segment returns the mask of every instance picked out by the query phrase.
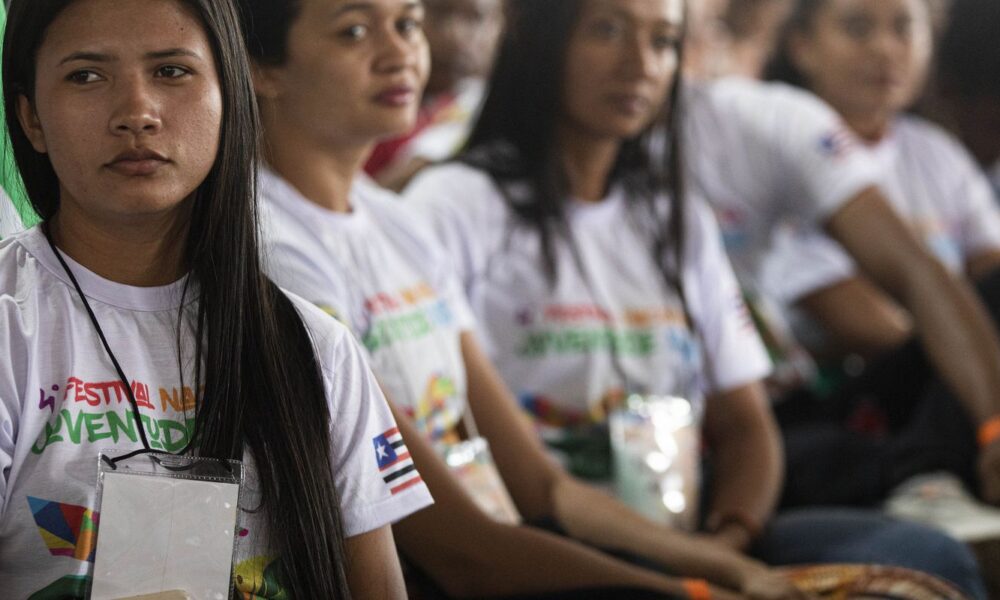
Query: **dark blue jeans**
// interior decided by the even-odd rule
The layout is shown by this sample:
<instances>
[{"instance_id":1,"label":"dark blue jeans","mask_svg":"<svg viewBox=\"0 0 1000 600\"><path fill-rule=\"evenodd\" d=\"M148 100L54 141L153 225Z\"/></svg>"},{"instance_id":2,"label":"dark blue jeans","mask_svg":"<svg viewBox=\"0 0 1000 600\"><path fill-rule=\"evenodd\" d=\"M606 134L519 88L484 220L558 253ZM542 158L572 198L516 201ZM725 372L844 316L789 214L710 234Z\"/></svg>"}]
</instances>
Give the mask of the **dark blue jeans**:
<instances>
[{"instance_id":1,"label":"dark blue jeans","mask_svg":"<svg viewBox=\"0 0 1000 600\"><path fill-rule=\"evenodd\" d=\"M873 510L842 508L804 508L785 511L778 514L754 545L750 554L770 565L783 565L833 563L864 563L903 567L927 573L949 581L977 600L986 600L988 596L975 558L968 547L939 531L916 523L893 519Z\"/></svg>"}]
</instances>

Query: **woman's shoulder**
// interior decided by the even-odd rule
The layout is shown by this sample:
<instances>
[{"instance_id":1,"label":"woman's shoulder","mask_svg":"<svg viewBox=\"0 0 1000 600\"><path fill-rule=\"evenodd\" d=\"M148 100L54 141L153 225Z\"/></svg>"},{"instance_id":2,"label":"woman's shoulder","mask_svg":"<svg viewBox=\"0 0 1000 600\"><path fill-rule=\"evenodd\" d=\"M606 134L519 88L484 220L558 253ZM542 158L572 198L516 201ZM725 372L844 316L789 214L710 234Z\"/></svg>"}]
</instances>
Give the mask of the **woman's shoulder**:
<instances>
[{"instance_id":1,"label":"woman's shoulder","mask_svg":"<svg viewBox=\"0 0 1000 600\"><path fill-rule=\"evenodd\" d=\"M344 342L350 340L352 334L346 325L329 313L298 295L282 287L282 292L287 296L300 316L304 325L312 340L321 364L324 369L329 369L331 358L343 351Z\"/></svg>"},{"instance_id":2,"label":"woman's shoulder","mask_svg":"<svg viewBox=\"0 0 1000 600\"><path fill-rule=\"evenodd\" d=\"M24 293L36 291L41 282L37 280L47 272L39 260L38 255L41 249L39 245L46 242L40 230L37 226L0 240L0 300L6 300L23 297Z\"/></svg>"},{"instance_id":3,"label":"woman's shoulder","mask_svg":"<svg viewBox=\"0 0 1000 600\"><path fill-rule=\"evenodd\" d=\"M403 195L407 202L417 207L432 206L449 206L460 205L467 210L475 210L502 209L505 205L502 194L494 179L487 171L465 163L454 161L427 168L417 175L406 189Z\"/></svg>"},{"instance_id":4,"label":"woman's shoulder","mask_svg":"<svg viewBox=\"0 0 1000 600\"><path fill-rule=\"evenodd\" d=\"M945 171L950 168L957 162L973 162L971 155L957 138L941 126L925 118L911 114L904 114L897 118L894 127L894 134L900 146L904 148L908 155L919 154L936 158L935 163L945 162L936 166Z\"/></svg>"}]
</instances>

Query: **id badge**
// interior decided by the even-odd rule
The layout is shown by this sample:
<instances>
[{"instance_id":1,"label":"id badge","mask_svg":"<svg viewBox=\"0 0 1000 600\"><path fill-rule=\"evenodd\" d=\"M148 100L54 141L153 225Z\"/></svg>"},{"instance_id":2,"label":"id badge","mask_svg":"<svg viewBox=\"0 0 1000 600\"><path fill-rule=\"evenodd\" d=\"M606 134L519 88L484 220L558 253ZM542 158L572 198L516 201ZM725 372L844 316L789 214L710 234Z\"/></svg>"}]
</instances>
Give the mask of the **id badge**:
<instances>
[{"instance_id":1,"label":"id badge","mask_svg":"<svg viewBox=\"0 0 1000 600\"><path fill-rule=\"evenodd\" d=\"M230 598L239 496L244 474L241 461L155 454L141 454L118 462L113 468L103 457L116 458L114 453L101 454L98 482L99 516L96 553L90 600L118 600L138 598L187 598L193 600L226 600Z\"/></svg>"},{"instance_id":2,"label":"id badge","mask_svg":"<svg viewBox=\"0 0 1000 600\"><path fill-rule=\"evenodd\" d=\"M609 425L616 486L618 495L624 502L651 519L687 531L697 529L701 464L701 419L696 406L684 398L671 396L633 395L609 416Z\"/></svg>"},{"instance_id":3,"label":"id badge","mask_svg":"<svg viewBox=\"0 0 1000 600\"><path fill-rule=\"evenodd\" d=\"M445 460L453 473L479 508L499 522L510 524L519 524L522 519L504 484L492 458L487 440L481 437L475 437L469 440L449 445L445 450Z\"/></svg>"}]
</instances>

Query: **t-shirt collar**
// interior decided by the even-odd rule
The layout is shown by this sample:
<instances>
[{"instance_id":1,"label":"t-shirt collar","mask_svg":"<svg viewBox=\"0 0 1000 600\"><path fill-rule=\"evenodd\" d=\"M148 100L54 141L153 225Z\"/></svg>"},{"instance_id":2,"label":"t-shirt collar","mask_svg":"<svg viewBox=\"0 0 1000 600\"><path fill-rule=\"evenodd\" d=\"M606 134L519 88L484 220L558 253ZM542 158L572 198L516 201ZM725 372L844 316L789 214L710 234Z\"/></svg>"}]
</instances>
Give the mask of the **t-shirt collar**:
<instances>
[{"instance_id":1,"label":"t-shirt collar","mask_svg":"<svg viewBox=\"0 0 1000 600\"><path fill-rule=\"evenodd\" d=\"M144 312L154 312L180 308L188 274L170 285L151 287L139 287L126 285L106 279L94 273L61 251L63 257L87 298L121 309ZM40 226L36 226L21 238L21 242L29 253L34 257L55 277L71 288L72 293L76 296L76 291L71 280L53 252ZM193 284L187 291L187 302L195 301L198 293Z\"/></svg>"}]
</instances>

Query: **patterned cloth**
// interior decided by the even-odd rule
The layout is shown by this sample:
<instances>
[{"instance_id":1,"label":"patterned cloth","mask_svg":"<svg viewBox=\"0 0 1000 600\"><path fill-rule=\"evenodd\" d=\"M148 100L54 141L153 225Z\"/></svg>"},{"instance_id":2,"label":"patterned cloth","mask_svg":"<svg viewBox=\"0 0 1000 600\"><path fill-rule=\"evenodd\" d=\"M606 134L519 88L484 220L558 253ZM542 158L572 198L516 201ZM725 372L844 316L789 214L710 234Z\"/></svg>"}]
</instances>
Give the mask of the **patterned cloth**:
<instances>
[{"instance_id":1,"label":"patterned cloth","mask_svg":"<svg viewBox=\"0 0 1000 600\"><path fill-rule=\"evenodd\" d=\"M839 564L785 568L784 572L795 585L803 590L829 600L853 600L870 599L893 600L968 600L966 596L949 584L930 575L902 568L865 565Z\"/></svg>"}]
</instances>

